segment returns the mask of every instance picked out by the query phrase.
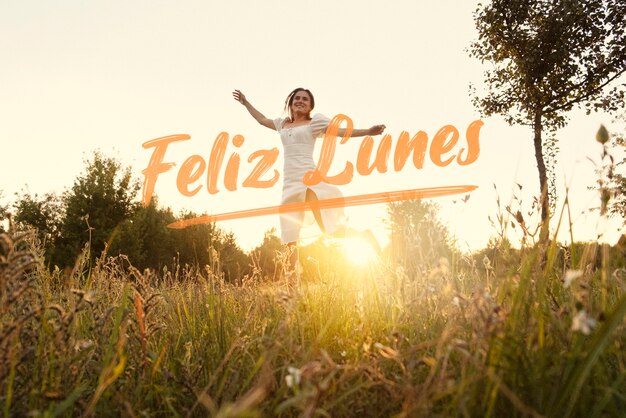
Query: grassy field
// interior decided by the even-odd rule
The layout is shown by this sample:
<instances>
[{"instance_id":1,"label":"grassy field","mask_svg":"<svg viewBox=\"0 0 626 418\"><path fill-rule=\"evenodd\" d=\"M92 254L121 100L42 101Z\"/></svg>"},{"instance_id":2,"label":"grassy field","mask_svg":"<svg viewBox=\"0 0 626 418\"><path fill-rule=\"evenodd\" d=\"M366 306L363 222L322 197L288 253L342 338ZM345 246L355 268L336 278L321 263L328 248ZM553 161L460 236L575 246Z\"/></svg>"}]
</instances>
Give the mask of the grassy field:
<instances>
[{"instance_id":1,"label":"grassy field","mask_svg":"<svg viewBox=\"0 0 626 418\"><path fill-rule=\"evenodd\" d=\"M2 234L0 358L0 404L4 416L333 416L386 416L591 417L624 416L626 409L626 311L624 249L593 244L530 246L517 251L501 243L478 255L445 258L415 274L385 260L357 267L338 257L332 267L296 286L283 280L267 281L258 269L238 287L222 282L217 264L201 270L182 268L157 273L136 271L123 257L101 260L90 268L81 258L71 274L46 271L27 234Z\"/></svg>"}]
</instances>

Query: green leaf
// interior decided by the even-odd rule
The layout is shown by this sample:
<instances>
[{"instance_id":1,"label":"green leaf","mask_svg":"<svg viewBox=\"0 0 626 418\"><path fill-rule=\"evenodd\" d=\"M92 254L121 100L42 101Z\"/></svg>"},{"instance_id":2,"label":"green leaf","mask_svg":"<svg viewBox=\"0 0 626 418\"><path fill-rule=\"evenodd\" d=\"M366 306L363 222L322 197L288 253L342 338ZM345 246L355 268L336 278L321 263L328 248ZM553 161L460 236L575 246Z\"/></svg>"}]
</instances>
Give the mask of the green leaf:
<instances>
[{"instance_id":1,"label":"green leaf","mask_svg":"<svg viewBox=\"0 0 626 418\"><path fill-rule=\"evenodd\" d=\"M608 131L605 127L604 125L601 125L596 135L596 140L600 143L604 145L609 139L609 135Z\"/></svg>"}]
</instances>

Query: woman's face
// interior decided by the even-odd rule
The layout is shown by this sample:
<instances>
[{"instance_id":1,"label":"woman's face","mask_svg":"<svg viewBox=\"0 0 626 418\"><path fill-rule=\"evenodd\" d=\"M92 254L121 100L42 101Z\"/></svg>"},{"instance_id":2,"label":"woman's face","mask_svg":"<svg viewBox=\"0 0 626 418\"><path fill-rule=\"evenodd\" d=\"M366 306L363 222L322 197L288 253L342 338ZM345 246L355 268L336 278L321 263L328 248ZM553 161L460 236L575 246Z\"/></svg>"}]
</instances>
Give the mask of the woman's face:
<instances>
[{"instance_id":1,"label":"woman's face","mask_svg":"<svg viewBox=\"0 0 626 418\"><path fill-rule=\"evenodd\" d=\"M311 98L309 94L305 91L301 90L294 94L293 99L291 106L291 110L294 115L297 113L308 115L312 109L311 104Z\"/></svg>"}]
</instances>

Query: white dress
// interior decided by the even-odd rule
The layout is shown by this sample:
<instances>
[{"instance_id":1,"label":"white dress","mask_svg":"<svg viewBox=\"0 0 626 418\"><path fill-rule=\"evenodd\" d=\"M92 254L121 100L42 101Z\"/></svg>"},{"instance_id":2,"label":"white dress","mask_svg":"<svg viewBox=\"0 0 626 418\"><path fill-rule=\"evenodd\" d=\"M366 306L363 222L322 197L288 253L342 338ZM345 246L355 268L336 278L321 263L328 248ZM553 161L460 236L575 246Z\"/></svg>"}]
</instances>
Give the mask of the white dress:
<instances>
[{"instance_id":1,"label":"white dress","mask_svg":"<svg viewBox=\"0 0 626 418\"><path fill-rule=\"evenodd\" d=\"M304 202L307 188L315 192L318 199L342 198L342 195L338 188L332 185L322 182L312 186L308 186L303 183L303 177L309 171L315 169L316 165L313 159L313 154L316 138L323 137L330 120L322 114L315 114L309 124L283 128L285 118L278 118L273 121L276 129L280 134L284 152L283 188L281 204L297 202ZM294 212L280 214L281 242L286 243L298 241L304 217L304 212ZM343 208L321 209L322 222L326 233L334 233L344 220Z\"/></svg>"}]
</instances>

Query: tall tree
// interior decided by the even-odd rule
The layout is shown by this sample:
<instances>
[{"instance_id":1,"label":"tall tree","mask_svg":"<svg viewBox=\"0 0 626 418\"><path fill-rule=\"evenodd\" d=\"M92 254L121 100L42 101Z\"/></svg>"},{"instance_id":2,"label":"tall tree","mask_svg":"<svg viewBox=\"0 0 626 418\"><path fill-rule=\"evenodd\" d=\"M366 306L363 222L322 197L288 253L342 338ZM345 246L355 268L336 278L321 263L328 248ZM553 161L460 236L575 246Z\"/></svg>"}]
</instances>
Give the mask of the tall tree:
<instances>
[{"instance_id":1,"label":"tall tree","mask_svg":"<svg viewBox=\"0 0 626 418\"><path fill-rule=\"evenodd\" d=\"M76 178L71 189L64 194L62 199L65 206L65 217L62 224L59 241L55 253L55 263L63 267L72 265L84 244L90 242L91 257L98 257L111 239L116 228L138 208L137 195L139 188L139 181L133 180L129 166L124 168L119 161L104 156L96 151L91 160L86 161L86 167L84 172Z\"/></svg>"},{"instance_id":2,"label":"tall tree","mask_svg":"<svg viewBox=\"0 0 626 418\"><path fill-rule=\"evenodd\" d=\"M546 146L544 131L553 132L567 123L566 115L574 106L585 107L588 113L593 110L614 111L624 106L624 85L617 85L617 80L626 70L626 2L622 0L495 0L485 5L480 5L473 15L479 38L471 44L470 55L494 65L484 73L488 91L484 97L474 97L474 103L487 117L496 114L504 115L509 124L531 125L534 133L533 140L541 193L542 237L547 237L550 200L548 193L548 179L544 157Z\"/></svg>"}]
</instances>

